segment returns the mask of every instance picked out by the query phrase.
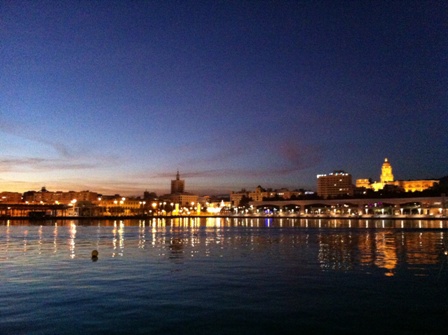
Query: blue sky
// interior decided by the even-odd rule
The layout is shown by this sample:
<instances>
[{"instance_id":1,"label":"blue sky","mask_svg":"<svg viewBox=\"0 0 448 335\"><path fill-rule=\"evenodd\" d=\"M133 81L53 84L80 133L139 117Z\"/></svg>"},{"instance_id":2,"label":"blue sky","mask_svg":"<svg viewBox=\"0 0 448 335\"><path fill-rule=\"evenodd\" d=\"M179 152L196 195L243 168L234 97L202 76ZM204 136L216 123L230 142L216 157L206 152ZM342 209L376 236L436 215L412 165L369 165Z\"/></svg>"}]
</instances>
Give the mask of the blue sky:
<instances>
[{"instance_id":1,"label":"blue sky","mask_svg":"<svg viewBox=\"0 0 448 335\"><path fill-rule=\"evenodd\" d=\"M3 1L0 5L1 74L0 83L0 191L27 191L45 186L50 190L80 190L139 195L145 190L166 194L178 168L188 191L200 193L224 193L243 188L268 187L315 188L317 174L343 169L357 178L379 178L382 161L388 156L397 179L438 178L448 174L447 51L448 4L442 1L341 1Z\"/></svg>"}]
</instances>

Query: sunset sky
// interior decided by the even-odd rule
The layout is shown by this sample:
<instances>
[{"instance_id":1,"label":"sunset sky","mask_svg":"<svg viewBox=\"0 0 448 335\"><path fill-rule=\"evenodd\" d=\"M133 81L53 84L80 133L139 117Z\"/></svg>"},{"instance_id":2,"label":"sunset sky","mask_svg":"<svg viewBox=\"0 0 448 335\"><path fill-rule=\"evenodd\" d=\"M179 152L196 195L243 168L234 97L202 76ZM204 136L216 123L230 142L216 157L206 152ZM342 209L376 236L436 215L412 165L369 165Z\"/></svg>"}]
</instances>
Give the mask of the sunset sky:
<instances>
[{"instance_id":1,"label":"sunset sky","mask_svg":"<svg viewBox=\"0 0 448 335\"><path fill-rule=\"evenodd\" d=\"M448 1L92 1L28 1L6 0L0 3L0 192L37 190L44 186L50 191L89 190L107 194L141 195L145 190L166 194L178 169L186 183L186 191L202 194L226 193L256 186L316 189L316 175L342 169L356 177L378 180L383 159L389 158L396 179L419 179L440 178L448 174Z\"/></svg>"}]
</instances>

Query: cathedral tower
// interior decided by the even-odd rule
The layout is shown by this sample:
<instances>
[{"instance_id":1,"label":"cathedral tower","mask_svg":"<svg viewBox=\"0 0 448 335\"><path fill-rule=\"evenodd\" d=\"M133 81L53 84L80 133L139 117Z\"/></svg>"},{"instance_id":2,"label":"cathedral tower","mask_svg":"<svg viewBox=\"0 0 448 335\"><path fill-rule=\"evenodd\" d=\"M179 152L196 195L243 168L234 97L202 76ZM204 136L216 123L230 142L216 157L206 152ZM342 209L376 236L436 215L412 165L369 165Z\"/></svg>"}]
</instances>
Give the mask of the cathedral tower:
<instances>
[{"instance_id":1,"label":"cathedral tower","mask_svg":"<svg viewBox=\"0 0 448 335\"><path fill-rule=\"evenodd\" d=\"M385 160L382 166L380 180L381 183L385 183L392 182L394 181L394 177L392 173L392 167L387 158L385 158Z\"/></svg>"}]
</instances>

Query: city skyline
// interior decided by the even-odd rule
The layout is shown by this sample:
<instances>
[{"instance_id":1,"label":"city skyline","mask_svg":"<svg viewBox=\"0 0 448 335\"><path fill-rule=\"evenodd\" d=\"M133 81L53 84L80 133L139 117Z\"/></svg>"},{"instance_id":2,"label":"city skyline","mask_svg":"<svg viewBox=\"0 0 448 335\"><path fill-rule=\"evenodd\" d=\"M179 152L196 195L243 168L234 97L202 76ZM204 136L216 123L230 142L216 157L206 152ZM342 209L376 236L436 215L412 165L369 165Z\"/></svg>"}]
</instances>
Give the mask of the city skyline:
<instances>
[{"instance_id":1,"label":"city skyline","mask_svg":"<svg viewBox=\"0 0 448 335\"><path fill-rule=\"evenodd\" d=\"M316 175L316 183L313 187L306 189L302 187L267 187L267 189L275 191L280 190L299 191L297 190L312 191L319 195L319 178L325 176L337 176L342 175L349 176L349 179L353 187L372 188L371 185L364 185L365 182L374 182L374 185L383 183L384 163L383 163L378 179L369 177L368 179L363 178L355 180L352 180L352 174L349 172L341 170ZM262 188L261 183L258 183L257 186L253 185L239 189L233 189L228 192L227 191L211 193L211 194L196 192L185 192L185 179L182 179L178 169L173 179L171 179L171 183L170 192L164 190L160 192L153 192L157 190L140 189L141 193L151 192L155 193L159 196L165 196L178 193L193 194L204 196L209 195L221 195L228 193L238 193L239 191L248 192L253 189L257 189ZM420 184L426 180L429 182L438 182L438 180L422 179L424 180L411 180L395 179L390 170L385 173L390 173L391 179L387 181L389 184L404 182L413 183L415 182ZM84 189L77 189L67 190L63 189L53 190L48 190L51 192L81 192L90 191L97 192L99 191L88 187ZM29 189L16 193L25 193L29 191L34 192L42 192L44 189L47 193L47 186L43 185L37 189ZM142 194L130 193L124 193L119 190L115 190L115 195L124 195L134 197L140 197ZM4 190L0 189L0 192L11 192L11 190ZM385 158L385 162L390 166L388 158ZM418 185L425 188L430 188L429 184L424 186ZM447 179L448 175L441 177ZM374 187L375 191L380 191L375 187ZM101 194L110 196L113 194ZM409 190L404 190L404 192L409 192ZM423 190L415 190L419 192Z\"/></svg>"},{"instance_id":2,"label":"city skyline","mask_svg":"<svg viewBox=\"0 0 448 335\"><path fill-rule=\"evenodd\" d=\"M398 179L436 179L447 175L448 153L447 90L448 84L446 23L448 6L444 1L375 2L367 1L334 3L328 0L317 3L296 1L247 3L204 1L127 2L26 2L18 1L1 3L2 75L0 79L0 191L18 191L39 190L43 185L52 190L93 190L106 194L136 195L148 190L164 194L177 170L188 180L187 190L200 194L217 194L254 186L316 189L316 174L345 170L356 178L379 178L379 168L385 156L394 164L394 173Z\"/></svg>"}]
</instances>

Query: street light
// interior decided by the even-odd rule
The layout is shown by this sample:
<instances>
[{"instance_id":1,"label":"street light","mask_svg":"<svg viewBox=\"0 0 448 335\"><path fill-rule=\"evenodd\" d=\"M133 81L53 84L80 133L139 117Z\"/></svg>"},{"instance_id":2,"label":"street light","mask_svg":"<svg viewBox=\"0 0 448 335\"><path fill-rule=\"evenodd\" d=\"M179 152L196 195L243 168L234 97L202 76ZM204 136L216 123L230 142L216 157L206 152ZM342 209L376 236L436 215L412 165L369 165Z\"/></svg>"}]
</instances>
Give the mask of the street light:
<instances>
[{"instance_id":1,"label":"street light","mask_svg":"<svg viewBox=\"0 0 448 335\"><path fill-rule=\"evenodd\" d=\"M73 199L70 204L71 204L71 205L73 208L73 214L74 216L76 212L76 208L75 205L77 201L76 199Z\"/></svg>"},{"instance_id":2,"label":"street light","mask_svg":"<svg viewBox=\"0 0 448 335\"><path fill-rule=\"evenodd\" d=\"M142 215L144 211L144 207L146 203L146 201L141 201L139 202L140 206L140 212Z\"/></svg>"},{"instance_id":3,"label":"street light","mask_svg":"<svg viewBox=\"0 0 448 335\"><path fill-rule=\"evenodd\" d=\"M157 203L155 202L153 202L152 205L154 212L154 214L157 214L156 207L157 209Z\"/></svg>"}]
</instances>

